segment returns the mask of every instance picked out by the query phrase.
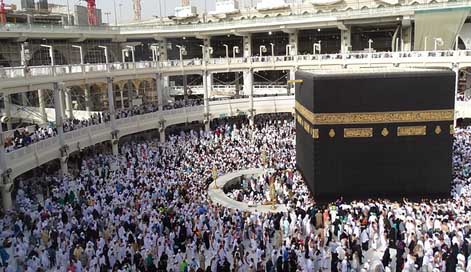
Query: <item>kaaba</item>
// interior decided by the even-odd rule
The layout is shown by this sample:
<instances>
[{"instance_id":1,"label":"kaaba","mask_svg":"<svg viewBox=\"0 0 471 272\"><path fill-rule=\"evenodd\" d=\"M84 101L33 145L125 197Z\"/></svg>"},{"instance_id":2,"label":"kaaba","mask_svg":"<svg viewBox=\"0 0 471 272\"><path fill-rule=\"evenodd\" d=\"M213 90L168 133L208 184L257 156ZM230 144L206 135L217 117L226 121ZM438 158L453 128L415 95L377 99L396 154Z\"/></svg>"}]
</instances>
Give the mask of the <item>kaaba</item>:
<instances>
[{"instance_id":1,"label":"kaaba","mask_svg":"<svg viewBox=\"0 0 471 272\"><path fill-rule=\"evenodd\" d=\"M455 75L451 70L433 69L423 70L380 70L361 72L297 72L296 81L301 83L296 85L296 152L297 166L313 196L318 200L331 200L342 197L346 199L420 197L435 198L449 196L452 177L452 158Z\"/></svg>"}]
</instances>

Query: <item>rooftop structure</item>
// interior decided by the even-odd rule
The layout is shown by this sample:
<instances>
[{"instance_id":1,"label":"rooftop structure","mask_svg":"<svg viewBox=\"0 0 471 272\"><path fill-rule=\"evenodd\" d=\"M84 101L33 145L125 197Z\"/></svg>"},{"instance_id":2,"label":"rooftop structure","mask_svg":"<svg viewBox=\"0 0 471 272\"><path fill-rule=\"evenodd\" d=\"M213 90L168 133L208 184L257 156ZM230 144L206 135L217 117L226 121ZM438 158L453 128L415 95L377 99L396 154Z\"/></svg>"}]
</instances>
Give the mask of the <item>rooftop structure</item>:
<instances>
[{"instance_id":1,"label":"rooftop structure","mask_svg":"<svg viewBox=\"0 0 471 272\"><path fill-rule=\"evenodd\" d=\"M215 10L208 13L211 15L216 15L237 13L240 12L239 9L239 2L236 0L216 0L215 6Z\"/></svg>"},{"instance_id":2,"label":"rooftop structure","mask_svg":"<svg viewBox=\"0 0 471 272\"><path fill-rule=\"evenodd\" d=\"M285 9L289 8L289 6L286 2L285 0L263 0L259 3L258 3L256 7L258 11L275 10Z\"/></svg>"}]
</instances>

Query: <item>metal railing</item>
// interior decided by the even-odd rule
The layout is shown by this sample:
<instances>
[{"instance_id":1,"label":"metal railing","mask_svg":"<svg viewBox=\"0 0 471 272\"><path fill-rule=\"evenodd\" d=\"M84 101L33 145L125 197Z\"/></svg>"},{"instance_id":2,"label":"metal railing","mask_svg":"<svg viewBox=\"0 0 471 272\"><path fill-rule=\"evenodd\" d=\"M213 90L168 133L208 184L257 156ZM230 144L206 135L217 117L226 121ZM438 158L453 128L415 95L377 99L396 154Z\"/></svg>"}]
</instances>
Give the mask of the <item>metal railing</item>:
<instances>
[{"instance_id":1,"label":"metal railing","mask_svg":"<svg viewBox=\"0 0 471 272\"><path fill-rule=\"evenodd\" d=\"M254 84L253 87L255 92L263 90L270 91L278 90L282 89L286 90L288 87L288 85L284 85L262 84ZM230 84L228 85L211 85L211 91L216 92L235 92L238 85ZM192 94L201 94L205 91L202 85L188 85L187 88L191 90ZM184 91L183 86L171 86L170 89L170 95L177 94L183 94ZM240 84L240 89L244 91L244 86Z\"/></svg>"},{"instance_id":2,"label":"metal railing","mask_svg":"<svg viewBox=\"0 0 471 272\"><path fill-rule=\"evenodd\" d=\"M471 50L462 50L454 51L448 50L446 51L422 51L400 52L386 52L333 54L311 55L281 56L270 56L239 58L213 58L208 60L206 64L206 68L217 69L219 65L234 65L234 67L242 65L249 65L266 64L267 67L274 66L291 66L295 64L299 66L306 65L340 65L378 63L388 63L392 64L397 63L413 63L418 64L422 63L465 62L471 62ZM131 71L138 71L148 69L155 69L155 72L165 72L169 69L188 69L199 70L203 69L203 60L199 59L192 59L181 62L178 60L172 60L159 62L145 61L133 63L87 64L82 65L78 64L65 65L45 66L13 67L0 68L0 79L19 79L39 77L50 77L75 74L84 74L96 72Z\"/></svg>"}]
</instances>

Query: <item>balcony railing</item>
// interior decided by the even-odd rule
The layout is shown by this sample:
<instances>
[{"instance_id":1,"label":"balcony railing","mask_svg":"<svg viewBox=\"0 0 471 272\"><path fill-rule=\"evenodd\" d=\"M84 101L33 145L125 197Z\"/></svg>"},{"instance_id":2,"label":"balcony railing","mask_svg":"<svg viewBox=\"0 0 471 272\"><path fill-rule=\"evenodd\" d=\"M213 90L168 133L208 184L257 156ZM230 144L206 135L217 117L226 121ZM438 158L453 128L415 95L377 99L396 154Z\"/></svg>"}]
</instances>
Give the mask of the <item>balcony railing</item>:
<instances>
[{"instance_id":1,"label":"balcony railing","mask_svg":"<svg viewBox=\"0 0 471 272\"><path fill-rule=\"evenodd\" d=\"M156 112L139 115L117 120L117 128L121 137L131 134L151 129L157 129L159 125L159 120L165 120L165 126L170 126L176 124L198 120L200 121L204 120L204 106L189 107L176 109L160 112ZM53 137L35 143L23 148L12 151L6 155L7 167L13 170L12 178L51 160L60 157L59 149L60 145L58 137ZM70 147L69 154L82 148L104 141L111 140L111 127L110 123L103 123L69 132L64 134L64 143ZM249 106L248 99L235 99L233 100L215 101L210 103L210 118L215 118L240 115L249 113ZM264 113L285 112L292 112L294 107L294 96L285 96L283 97L266 97L254 99L254 107L256 114ZM459 117L471 117L471 113L467 109L471 109L470 102L457 102L457 112L463 113Z\"/></svg>"},{"instance_id":2,"label":"balcony railing","mask_svg":"<svg viewBox=\"0 0 471 272\"><path fill-rule=\"evenodd\" d=\"M367 64L381 64L410 63L414 64L433 63L456 62L467 62L471 63L471 50L459 50L457 51L429 51L395 52L356 53L338 54L306 55L286 56L270 56L239 58L212 58L207 61L206 66L209 69L222 69L242 67L244 65L291 66L295 64L299 66L305 65L312 66L336 65ZM185 70L199 70L203 69L204 60L198 59L189 59L182 62L178 60L171 60L158 62L144 61L134 63L86 64L82 65L78 64L49 66L9 67L0 69L0 79L21 79L39 77L49 77L78 74L84 74L98 72L133 71L142 71L155 69L155 72L167 72L170 68L174 71Z\"/></svg>"},{"instance_id":3,"label":"balcony railing","mask_svg":"<svg viewBox=\"0 0 471 272\"><path fill-rule=\"evenodd\" d=\"M147 130L159 128L159 120L165 120L165 126L169 126L181 123L204 120L204 107L200 105L198 106L187 107L159 112L155 112L143 114L117 120L116 124L120 137ZM14 177L48 161L60 157L59 149L60 145L58 137L55 136L32 144L22 148L14 150L6 154L7 167L13 169L12 177ZM110 123L104 123L95 125L64 133L64 143L69 146L69 154L75 151L100 142L111 140L111 127ZM272 112L292 112L294 105L294 97L267 97L255 99L254 103L257 113ZM236 116L240 111L248 112L248 106L249 104L247 99L236 99L223 101L211 102L211 118L217 118L222 115L227 116Z\"/></svg>"},{"instance_id":4,"label":"balcony railing","mask_svg":"<svg viewBox=\"0 0 471 272\"><path fill-rule=\"evenodd\" d=\"M265 94L286 93L289 85L267 84L256 84L252 86L254 90L254 95L261 94ZM230 84L228 85L211 85L211 93L208 95L222 95L220 96L229 95L234 95L237 89L237 85ZM193 95L198 94L202 95L204 93L204 89L202 85L188 85L187 87ZM170 89L170 95L183 95L184 91L183 86L171 86ZM240 95L248 95L248 91L246 92L243 85L240 85Z\"/></svg>"}]
</instances>

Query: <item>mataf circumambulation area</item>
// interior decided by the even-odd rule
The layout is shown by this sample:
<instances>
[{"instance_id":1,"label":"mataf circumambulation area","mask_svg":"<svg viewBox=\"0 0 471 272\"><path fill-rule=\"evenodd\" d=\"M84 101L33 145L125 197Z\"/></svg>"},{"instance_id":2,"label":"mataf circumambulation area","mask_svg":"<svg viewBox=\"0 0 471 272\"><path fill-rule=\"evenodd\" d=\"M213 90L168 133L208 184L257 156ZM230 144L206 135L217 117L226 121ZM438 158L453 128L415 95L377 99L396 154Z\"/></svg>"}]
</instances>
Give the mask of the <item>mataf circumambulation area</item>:
<instances>
[{"instance_id":1,"label":"mataf circumambulation area","mask_svg":"<svg viewBox=\"0 0 471 272\"><path fill-rule=\"evenodd\" d=\"M270 195L267 197L267 201L257 202L259 201L247 201L247 199L234 197L234 191L241 191L242 189L250 186L244 181L259 179L264 176L269 175L265 168L254 168L252 169L245 169L226 174L213 181L208 187L208 197L212 202L228 208L245 212L275 213L282 212L287 212L288 210L286 205L282 203L277 203L277 201L268 204ZM270 190L263 190L262 193L266 193Z\"/></svg>"},{"instance_id":2,"label":"mataf circumambulation area","mask_svg":"<svg viewBox=\"0 0 471 272\"><path fill-rule=\"evenodd\" d=\"M297 155L297 164L310 190L318 200L336 198L341 196L349 198L378 197L449 197L452 175L452 158L455 74L448 70L405 70L372 71L347 73L343 72L320 73L298 72L296 78L304 81L296 87Z\"/></svg>"},{"instance_id":3,"label":"mataf circumambulation area","mask_svg":"<svg viewBox=\"0 0 471 272\"><path fill-rule=\"evenodd\" d=\"M411 272L471 272L471 0L427 0L421 1L359 0L119 0L127 8L118 14L114 0L84 0L69 6L69 0L0 0L0 272Z\"/></svg>"}]
</instances>

